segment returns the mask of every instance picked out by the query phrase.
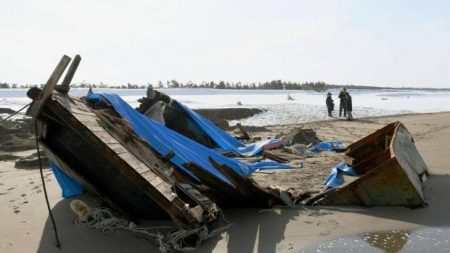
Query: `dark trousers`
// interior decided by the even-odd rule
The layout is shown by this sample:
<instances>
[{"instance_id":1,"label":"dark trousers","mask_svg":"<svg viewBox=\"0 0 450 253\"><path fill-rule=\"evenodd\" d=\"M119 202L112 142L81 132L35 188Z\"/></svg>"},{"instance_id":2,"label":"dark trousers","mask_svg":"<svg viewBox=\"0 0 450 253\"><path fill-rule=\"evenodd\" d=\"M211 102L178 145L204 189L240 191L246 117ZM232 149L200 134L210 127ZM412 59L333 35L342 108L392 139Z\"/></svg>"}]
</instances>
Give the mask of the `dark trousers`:
<instances>
[{"instance_id":1,"label":"dark trousers","mask_svg":"<svg viewBox=\"0 0 450 253\"><path fill-rule=\"evenodd\" d=\"M345 118L347 114L346 112L346 109L344 105L345 104L340 104L339 109L339 117L341 117L342 113L343 110L343 114Z\"/></svg>"}]
</instances>

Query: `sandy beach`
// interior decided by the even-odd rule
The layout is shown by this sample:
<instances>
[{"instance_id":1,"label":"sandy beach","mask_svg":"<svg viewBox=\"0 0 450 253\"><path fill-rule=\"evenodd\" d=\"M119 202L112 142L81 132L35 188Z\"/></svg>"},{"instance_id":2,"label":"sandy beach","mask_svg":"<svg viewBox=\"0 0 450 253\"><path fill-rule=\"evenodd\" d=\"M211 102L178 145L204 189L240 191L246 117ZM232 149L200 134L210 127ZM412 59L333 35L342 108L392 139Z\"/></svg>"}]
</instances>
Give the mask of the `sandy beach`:
<instances>
[{"instance_id":1,"label":"sandy beach","mask_svg":"<svg viewBox=\"0 0 450 253\"><path fill-rule=\"evenodd\" d=\"M413 135L417 148L427 164L432 175L426 183L424 191L426 200L429 206L425 208L412 209L400 207L376 207L370 208L356 207L306 207L263 210L257 209L241 209L225 210L225 217L235 225L221 234L206 241L196 252L300 252L311 249L322 242L345 236L374 231L401 230L411 231L425 227L450 227L450 204L447 199L450 194L450 166L448 162L450 143L450 112L445 113L416 114L374 118L358 119L354 121L335 120L309 123L298 125L284 125L267 127L269 131L253 133L254 135L264 137L282 132L288 132L292 129L300 126L314 129L322 140L340 140L347 145L394 121L401 121ZM70 199L64 199L54 177L47 166L44 171L50 202L57 226L61 243L61 249L55 247L54 232L48 215L38 169L18 169L14 167L14 162L1 160L0 165L0 224L0 252L157 252L156 247L146 239L124 231L98 231L74 224L76 215L69 208ZM88 193L78 197L93 206L97 205L95 201ZM12 155L25 156L35 152L35 150L11 152Z\"/></svg>"}]
</instances>

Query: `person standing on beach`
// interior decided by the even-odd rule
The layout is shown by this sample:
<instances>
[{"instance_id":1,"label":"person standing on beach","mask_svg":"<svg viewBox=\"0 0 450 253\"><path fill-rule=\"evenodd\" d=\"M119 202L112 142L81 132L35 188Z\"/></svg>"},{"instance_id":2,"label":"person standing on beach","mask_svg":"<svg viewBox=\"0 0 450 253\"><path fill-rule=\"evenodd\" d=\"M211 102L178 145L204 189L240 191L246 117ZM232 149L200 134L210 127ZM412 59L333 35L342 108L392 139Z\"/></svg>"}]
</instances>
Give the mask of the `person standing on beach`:
<instances>
[{"instance_id":1,"label":"person standing on beach","mask_svg":"<svg viewBox=\"0 0 450 253\"><path fill-rule=\"evenodd\" d=\"M332 117L332 112L334 109L334 103L330 92L327 93L326 104L328 112L328 116L331 117Z\"/></svg>"},{"instance_id":2,"label":"person standing on beach","mask_svg":"<svg viewBox=\"0 0 450 253\"><path fill-rule=\"evenodd\" d=\"M348 115L347 120L351 120L353 119L352 112L352 98L348 92L346 92L344 96L344 109Z\"/></svg>"},{"instance_id":3,"label":"person standing on beach","mask_svg":"<svg viewBox=\"0 0 450 253\"><path fill-rule=\"evenodd\" d=\"M342 88L338 96L339 100L340 98L339 113L339 117L343 116L342 115L342 112L343 110L343 114L345 118L347 114L346 110L345 105L344 99L345 100L346 88L344 88L346 87Z\"/></svg>"}]
</instances>

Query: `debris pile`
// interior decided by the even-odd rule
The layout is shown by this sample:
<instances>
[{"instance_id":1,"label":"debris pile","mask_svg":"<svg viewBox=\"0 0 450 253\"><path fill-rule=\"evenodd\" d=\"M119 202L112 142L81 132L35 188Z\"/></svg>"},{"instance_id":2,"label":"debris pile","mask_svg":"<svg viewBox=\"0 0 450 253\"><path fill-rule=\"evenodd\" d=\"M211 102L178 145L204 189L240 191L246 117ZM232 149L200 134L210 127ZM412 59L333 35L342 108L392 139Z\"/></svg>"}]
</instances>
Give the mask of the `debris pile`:
<instances>
[{"instance_id":1,"label":"debris pile","mask_svg":"<svg viewBox=\"0 0 450 253\"><path fill-rule=\"evenodd\" d=\"M416 149L406 129L399 123L392 124L365 139L351 145L344 156L358 174L357 180L328 191L316 190L309 183L316 183L323 189L322 183L329 169L343 157L339 154L319 153L324 150L343 150L339 143L320 141L313 131L299 129L287 136L285 140L265 140L258 144L244 145L202 116L164 94L151 90L136 112L118 96L113 94L90 93L87 98L77 98L68 95L71 80L81 58L76 56L61 85L56 84L72 59L64 56L40 93L33 97L33 103L27 113L40 123L39 138L49 159L62 176L56 178L65 185L76 182L95 195L104 205L120 213L129 220L170 218L181 231L188 231L178 247L198 247L202 241L212 235L210 231L219 231L229 225L223 217L221 208L238 207L258 207L267 208L279 205L291 206L305 204L419 205L424 202L420 186L427 176L427 169ZM309 175L296 182L292 187L284 187L290 183L280 181L279 186L254 180L264 173L272 177L295 172L299 175ZM304 152L300 152L303 146L291 146L295 153L281 149L289 143L300 145L313 144L306 147ZM329 159L329 164L318 173L319 160ZM290 169L294 166L283 162L300 162L300 172ZM252 156L261 154L275 161L257 160ZM305 159L308 150L317 154L310 159ZM398 186L386 180L394 177ZM411 179L405 173L417 176ZM376 189L381 183L385 188ZM264 169L288 169L284 170L268 170Z\"/></svg>"}]
</instances>

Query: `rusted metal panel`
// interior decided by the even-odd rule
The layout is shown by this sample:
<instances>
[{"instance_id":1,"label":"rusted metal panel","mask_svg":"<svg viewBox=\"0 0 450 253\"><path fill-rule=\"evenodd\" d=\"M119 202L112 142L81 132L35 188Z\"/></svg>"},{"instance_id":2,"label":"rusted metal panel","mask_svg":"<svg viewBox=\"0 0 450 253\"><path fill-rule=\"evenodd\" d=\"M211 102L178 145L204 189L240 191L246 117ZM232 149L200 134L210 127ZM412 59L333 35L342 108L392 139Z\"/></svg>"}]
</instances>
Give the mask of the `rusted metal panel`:
<instances>
[{"instance_id":1,"label":"rusted metal panel","mask_svg":"<svg viewBox=\"0 0 450 253\"><path fill-rule=\"evenodd\" d=\"M361 174L357 180L343 186L332 193L328 194L325 198L320 201L321 204L331 204L340 205L340 204L373 206L374 205L388 205L407 206L414 207L426 204L423 196L422 185L423 177L428 175L428 168L417 150L410 134L404 125L399 122L394 122L349 146L345 156L352 158L354 170Z\"/></svg>"}]
</instances>

